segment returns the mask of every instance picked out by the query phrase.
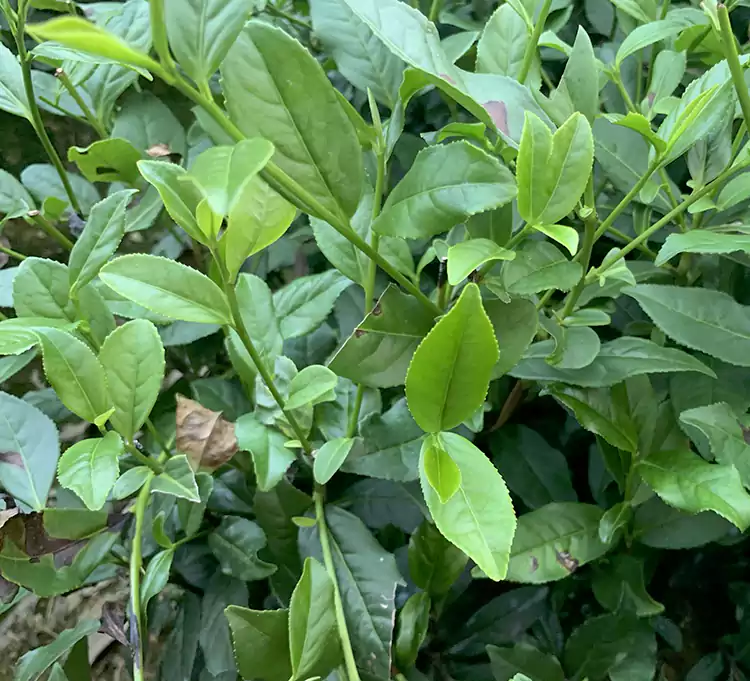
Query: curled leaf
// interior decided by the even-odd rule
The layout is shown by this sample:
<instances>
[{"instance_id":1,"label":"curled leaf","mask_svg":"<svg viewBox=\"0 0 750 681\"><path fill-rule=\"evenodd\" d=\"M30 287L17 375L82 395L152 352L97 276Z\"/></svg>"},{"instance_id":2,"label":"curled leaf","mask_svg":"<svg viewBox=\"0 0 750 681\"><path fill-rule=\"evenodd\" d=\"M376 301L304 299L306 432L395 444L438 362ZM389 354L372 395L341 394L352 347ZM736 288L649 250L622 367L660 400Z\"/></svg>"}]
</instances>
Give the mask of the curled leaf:
<instances>
[{"instance_id":1,"label":"curled leaf","mask_svg":"<svg viewBox=\"0 0 750 681\"><path fill-rule=\"evenodd\" d=\"M176 443L178 450L186 454L194 470L201 468L214 470L229 461L238 450L235 434L234 425L222 417L220 412L211 411L198 403L178 394L176 414Z\"/></svg>"}]
</instances>

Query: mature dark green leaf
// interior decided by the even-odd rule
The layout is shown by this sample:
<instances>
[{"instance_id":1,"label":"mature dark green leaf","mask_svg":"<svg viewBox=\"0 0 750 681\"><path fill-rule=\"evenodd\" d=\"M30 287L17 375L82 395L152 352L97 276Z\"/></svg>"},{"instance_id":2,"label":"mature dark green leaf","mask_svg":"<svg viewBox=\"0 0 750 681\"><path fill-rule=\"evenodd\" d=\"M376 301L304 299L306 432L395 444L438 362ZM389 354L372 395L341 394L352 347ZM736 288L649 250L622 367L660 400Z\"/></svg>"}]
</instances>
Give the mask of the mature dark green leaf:
<instances>
[{"instance_id":1,"label":"mature dark green leaf","mask_svg":"<svg viewBox=\"0 0 750 681\"><path fill-rule=\"evenodd\" d=\"M397 635L394 646L395 661L399 669L407 669L413 666L416 661L421 647L427 635L430 622L431 604L430 596L425 592L412 594L398 614Z\"/></svg>"},{"instance_id":2,"label":"mature dark green leaf","mask_svg":"<svg viewBox=\"0 0 750 681\"><path fill-rule=\"evenodd\" d=\"M68 298L68 271L66 266L55 261L31 257L23 260L13 281L13 305L19 317L35 317L73 321L75 317L75 311Z\"/></svg>"},{"instance_id":3,"label":"mature dark green leaf","mask_svg":"<svg viewBox=\"0 0 750 681\"><path fill-rule=\"evenodd\" d=\"M266 546L266 538L262 529L255 523L245 518L225 516L222 520L218 528L209 535L208 542L211 549L221 565L223 573L247 581L263 579L276 572L276 566L265 562L257 556L258 551Z\"/></svg>"},{"instance_id":4,"label":"mature dark green leaf","mask_svg":"<svg viewBox=\"0 0 750 681\"><path fill-rule=\"evenodd\" d=\"M499 207L512 201L517 191L512 174L498 160L467 142L460 141L449 144L429 147L419 153L410 169L388 198L380 215L373 224L373 230L381 234L415 239L430 237L448 230L472 215Z\"/></svg>"},{"instance_id":5,"label":"mature dark green leaf","mask_svg":"<svg viewBox=\"0 0 750 681\"><path fill-rule=\"evenodd\" d=\"M245 583L217 572L212 578L201 602L200 630L199 641L207 670L215 676L227 672L236 673L231 637L225 610L230 606L245 606L248 601L248 589Z\"/></svg>"},{"instance_id":6,"label":"mature dark green leaf","mask_svg":"<svg viewBox=\"0 0 750 681\"><path fill-rule=\"evenodd\" d=\"M521 69L530 35L529 29L522 18L510 4L503 4L492 14L487 22L477 45L477 72L493 73L517 78ZM539 79L539 65L535 60L534 69L536 73L533 78L537 83Z\"/></svg>"},{"instance_id":7,"label":"mature dark green leaf","mask_svg":"<svg viewBox=\"0 0 750 681\"><path fill-rule=\"evenodd\" d=\"M448 541L433 524L425 520L410 537L408 551L409 573L415 584L437 599L445 595L464 570L468 561L466 554Z\"/></svg>"},{"instance_id":8,"label":"mature dark green leaf","mask_svg":"<svg viewBox=\"0 0 750 681\"><path fill-rule=\"evenodd\" d=\"M0 465L0 485L24 508L40 511L46 506L46 502L56 471L60 450L57 431L52 421L41 412L26 402L0 391Z\"/></svg>"},{"instance_id":9,"label":"mature dark green leaf","mask_svg":"<svg viewBox=\"0 0 750 681\"><path fill-rule=\"evenodd\" d=\"M534 510L554 501L567 502L577 501L577 497L572 485L571 476L565 456L555 448L551 447L541 435L525 426L505 426L491 439L491 448L494 462L512 492L520 497L524 504Z\"/></svg>"},{"instance_id":10,"label":"mature dark green leaf","mask_svg":"<svg viewBox=\"0 0 750 681\"><path fill-rule=\"evenodd\" d=\"M460 486L456 492L444 503L429 483L425 470L424 449L420 461L420 479L423 493L436 525L443 535L472 558L489 577L496 581L503 579L507 571L512 541L516 526L516 520L509 494L502 478L483 452L466 439L456 434L443 432L439 436L443 447L460 471Z\"/></svg>"},{"instance_id":11,"label":"mature dark green leaf","mask_svg":"<svg viewBox=\"0 0 750 681\"><path fill-rule=\"evenodd\" d=\"M99 620L83 619L74 628L63 631L53 642L46 646L38 648L27 653L19 660L14 677L15 681L37 681L56 662L70 651L77 642L94 633L99 629L100 624Z\"/></svg>"},{"instance_id":12,"label":"mature dark green leaf","mask_svg":"<svg viewBox=\"0 0 750 681\"><path fill-rule=\"evenodd\" d=\"M661 614L664 610L664 606L653 599L647 592L644 574L644 562L630 555L619 555L597 568L592 584L594 594L601 605L611 612L616 612L620 609L633 612L639 617L649 617Z\"/></svg>"},{"instance_id":13,"label":"mature dark green leaf","mask_svg":"<svg viewBox=\"0 0 750 681\"><path fill-rule=\"evenodd\" d=\"M25 167L20 177L23 184L41 206L50 196L60 200L63 209L70 206L69 198L54 166L50 164L32 164ZM101 199L95 186L76 173L68 172L67 177L78 200L84 215L88 214L92 206Z\"/></svg>"},{"instance_id":14,"label":"mature dark green leaf","mask_svg":"<svg viewBox=\"0 0 750 681\"><path fill-rule=\"evenodd\" d=\"M535 305L529 300L522 298L513 298L507 304L501 300L484 300L484 307L493 326L499 349L499 359L494 368L492 374L493 379L500 377L516 366L535 337L538 326L538 315Z\"/></svg>"},{"instance_id":15,"label":"mature dark green leaf","mask_svg":"<svg viewBox=\"0 0 750 681\"><path fill-rule=\"evenodd\" d=\"M140 153L156 148L184 157L186 152L185 133L178 120L166 105L148 90L141 92L130 92L119 101L121 105L114 119L112 137L127 139Z\"/></svg>"},{"instance_id":16,"label":"mature dark green leaf","mask_svg":"<svg viewBox=\"0 0 750 681\"><path fill-rule=\"evenodd\" d=\"M383 549L357 517L337 507L330 506L325 509L329 531L332 555L353 651L358 668L375 677L386 679L390 673L390 654L395 615L395 593L397 585L402 582L394 557ZM303 554L322 560L322 556L318 528L300 530L300 544Z\"/></svg>"},{"instance_id":17,"label":"mature dark green leaf","mask_svg":"<svg viewBox=\"0 0 750 681\"><path fill-rule=\"evenodd\" d=\"M123 444L121 436L110 430L104 437L80 441L66 450L60 459L58 467L58 481L62 486L75 492L90 510L100 510L104 505L119 475L118 457L123 453Z\"/></svg>"},{"instance_id":18,"label":"mature dark green leaf","mask_svg":"<svg viewBox=\"0 0 750 681\"><path fill-rule=\"evenodd\" d=\"M565 676L561 665L557 658L543 653L537 649L527 644L518 644L513 647L501 647L490 645L487 648L493 675L496 681L511 681L516 678L514 674L525 674L535 681L565 681Z\"/></svg>"},{"instance_id":19,"label":"mature dark green leaf","mask_svg":"<svg viewBox=\"0 0 750 681\"><path fill-rule=\"evenodd\" d=\"M363 178L361 149L353 125L338 101L334 90L317 61L294 39L282 31L265 23L253 21L247 24L220 66L229 115L247 137L263 137L273 143L276 150L274 161L316 199L319 204L334 215L351 216L356 210L362 191ZM332 139L328 133L329 129L338 131Z\"/></svg>"},{"instance_id":20,"label":"mature dark green leaf","mask_svg":"<svg viewBox=\"0 0 750 681\"><path fill-rule=\"evenodd\" d=\"M134 254L119 257L107 264L99 273L102 281L120 295L159 314L186 321L222 324L227 324L232 317L224 294L215 283L196 270L165 258L142 254Z\"/></svg>"},{"instance_id":21,"label":"mature dark green leaf","mask_svg":"<svg viewBox=\"0 0 750 681\"><path fill-rule=\"evenodd\" d=\"M403 384L415 350L433 326L434 318L416 298L404 293L394 285L390 285L385 291L371 313L367 315L329 362L329 367L337 374L371 387L384 388Z\"/></svg>"},{"instance_id":22,"label":"mature dark green leaf","mask_svg":"<svg viewBox=\"0 0 750 681\"><path fill-rule=\"evenodd\" d=\"M307 334L316 329L328 317L339 295L353 283L334 270L328 270L322 273L299 278L273 293L273 300L283 339L296 338Z\"/></svg>"},{"instance_id":23,"label":"mature dark green leaf","mask_svg":"<svg viewBox=\"0 0 750 681\"><path fill-rule=\"evenodd\" d=\"M508 293L524 296L540 292L549 289L569 290L581 279L582 269L579 264L568 260L554 245L545 241L531 241L523 244L517 249L517 256L513 261L507 262L503 265L502 278L504 287Z\"/></svg>"},{"instance_id":24,"label":"mature dark green leaf","mask_svg":"<svg viewBox=\"0 0 750 681\"><path fill-rule=\"evenodd\" d=\"M562 579L568 576L580 567L599 558L607 552L609 546L600 540L598 531L602 513L601 509L593 505L573 503L551 503L539 509L520 516L511 551L508 573L508 580L526 583L545 583Z\"/></svg>"},{"instance_id":25,"label":"mature dark green leaf","mask_svg":"<svg viewBox=\"0 0 750 681\"><path fill-rule=\"evenodd\" d=\"M688 450L674 450L652 454L645 460L638 463L638 471L647 484L667 503L690 513L698 513L704 511L713 511L731 522L743 532L750 524L750 495L745 491L738 470L731 465L711 464Z\"/></svg>"},{"instance_id":26,"label":"mature dark green leaf","mask_svg":"<svg viewBox=\"0 0 750 681\"><path fill-rule=\"evenodd\" d=\"M32 117L24 86L22 69L17 57L3 43L0 47L0 109L7 112L27 119L31 121Z\"/></svg>"},{"instance_id":27,"label":"mature dark green leaf","mask_svg":"<svg viewBox=\"0 0 750 681\"><path fill-rule=\"evenodd\" d=\"M468 283L454 307L435 326L419 345L410 364L406 379L406 394L410 409L417 423L427 432L437 432L453 428L469 418L484 402L493 367L498 359L497 343L491 324L482 304L479 286Z\"/></svg>"},{"instance_id":28,"label":"mature dark green leaf","mask_svg":"<svg viewBox=\"0 0 750 681\"><path fill-rule=\"evenodd\" d=\"M76 164L85 178L90 182L115 182L122 181L132 186L136 184L140 176L138 170L137 162L142 158L141 152L137 149L127 140L115 137L107 139L99 140L84 148L73 146L68 149L68 160Z\"/></svg>"}]
</instances>

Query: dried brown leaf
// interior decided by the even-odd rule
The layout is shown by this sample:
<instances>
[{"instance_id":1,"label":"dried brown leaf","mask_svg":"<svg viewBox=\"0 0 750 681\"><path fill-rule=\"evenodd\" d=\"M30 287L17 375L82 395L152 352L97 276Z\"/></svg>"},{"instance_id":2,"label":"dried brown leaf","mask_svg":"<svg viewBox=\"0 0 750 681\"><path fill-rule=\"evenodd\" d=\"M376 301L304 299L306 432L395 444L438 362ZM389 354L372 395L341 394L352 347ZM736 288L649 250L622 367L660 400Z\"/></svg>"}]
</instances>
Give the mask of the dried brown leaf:
<instances>
[{"instance_id":1,"label":"dried brown leaf","mask_svg":"<svg viewBox=\"0 0 750 681\"><path fill-rule=\"evenodd\" d=\"M213 470L229 461L238 450L233 424L222 418L221 413L209 410L198 403L178 394L176 414L176 441L177 449L186 454L193 468Z\"/></svg>"}]
</instances>

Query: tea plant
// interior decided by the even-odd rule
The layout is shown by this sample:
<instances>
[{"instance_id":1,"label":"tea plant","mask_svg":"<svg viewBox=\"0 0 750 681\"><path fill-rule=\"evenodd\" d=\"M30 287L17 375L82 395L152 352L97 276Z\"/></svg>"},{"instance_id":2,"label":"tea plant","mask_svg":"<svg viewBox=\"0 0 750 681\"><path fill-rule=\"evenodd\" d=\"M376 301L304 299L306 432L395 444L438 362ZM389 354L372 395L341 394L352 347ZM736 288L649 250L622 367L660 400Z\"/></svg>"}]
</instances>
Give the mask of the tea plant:
<instances>
[{"instance_id":1,"label":"tea plant","mask_svg":"<svg viewBox=\"0 0 750 681\"><path fill-rule=\"evenodd\" d=\"M129 581L127 611L109 607L17 661L16 681L90 679L86 637L101 629L126 649L133 679L302 681L334 675L339 680L565 681L750 678L747 560L743 534L750 524L750 321L749 282L750 96L745 69L746 1L592 0L441 1L359 0L132 0L78 5L70 0L0 0L5 22L0 53L0 107L49 161L0 171L1 252L11 263L0 271L0 380L9 382L0 402L0 618L33 593L46 599L118 576ZM62 148L60 129L72 130L83 143ZM34 233L48 237L41 258Z\"/></svg>"}]
</instances>

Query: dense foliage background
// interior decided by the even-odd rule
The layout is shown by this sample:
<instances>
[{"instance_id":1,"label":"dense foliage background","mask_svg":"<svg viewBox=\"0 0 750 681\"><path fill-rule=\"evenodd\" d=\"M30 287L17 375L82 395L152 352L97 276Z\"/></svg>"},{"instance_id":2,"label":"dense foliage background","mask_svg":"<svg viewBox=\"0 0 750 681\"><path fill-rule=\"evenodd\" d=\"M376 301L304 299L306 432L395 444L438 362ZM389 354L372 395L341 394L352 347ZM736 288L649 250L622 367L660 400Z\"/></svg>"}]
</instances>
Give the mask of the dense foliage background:
<instances>
[{"instance_id":1,"label":"dense foliage background","mask_svg":"<svg viewBox=\"0 0 750 681\"><path fill-rule=\"evenodd\" d=\"M750 228L745 223L750 197L750 81L745 74L749 2L648 0L277 0L167 0L79 3L68 0L0 0L0 383L0 680L127 678L172 681L298 681L327 676L342 681L563 681L740 680L750 678L750 586L745 532L750 523Z\"/></svg>"}]
</instances>

